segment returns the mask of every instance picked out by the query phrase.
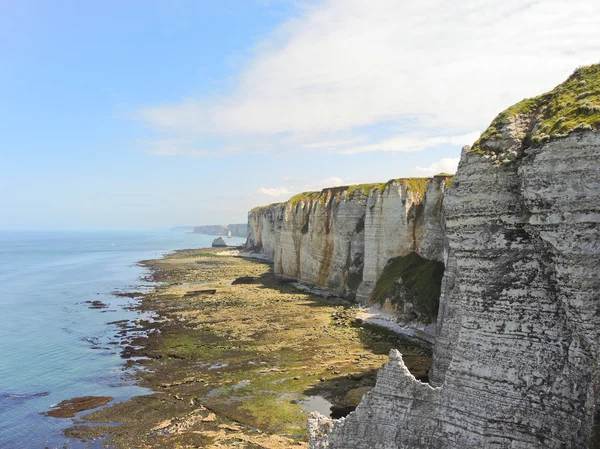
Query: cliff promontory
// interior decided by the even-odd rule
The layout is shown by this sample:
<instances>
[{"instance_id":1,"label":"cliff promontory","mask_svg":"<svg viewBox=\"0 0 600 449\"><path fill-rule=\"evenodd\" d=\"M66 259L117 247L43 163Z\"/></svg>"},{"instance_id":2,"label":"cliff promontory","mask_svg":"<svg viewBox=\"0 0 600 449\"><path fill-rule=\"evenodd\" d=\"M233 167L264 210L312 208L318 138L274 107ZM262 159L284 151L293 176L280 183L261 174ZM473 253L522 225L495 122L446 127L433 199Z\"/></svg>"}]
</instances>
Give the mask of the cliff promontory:
<instances>
[{"instance_id":1,"label":"cliff promontory","mask_svg":"<svg viewBox=\"0 0 600 449\"><path fill-rule=\"evenodd\" d=\"M519 103L498 116L472 148L464 148L456 177L444 200L446 264L441 293L434 360L429 384L420 382L408 372L398 351L391 352L389 362L379 371L377 383L354 412L336 422L319 415L310 416L311 448L408 448L449 449L486 448L509 449L579 449L600 447L600 372L598 368L600 353L600 98L600 65L579 68L567 81L545 95Z\"/></svg>"},{"instance_id":2,"label":"cliff promontory","mask_svg":"<svg viewBox=\"0 0 600 449\"><path fill-rule=\"evenodd\" d=\"M214 225L206 225L198 226L194 227L192 233L198 234L219 235L230 235L234 237L239 237L246 238L248 229L247 224L242 224Z\"/></svg>"},{"instance_id":3,"label":"cliff promontory","mask_svg":"<svg viewBox=\"0 0 600 449\"><path fill-rule=\"evenodd\" d=\"M286 202L253 209L249 212L247 247L260 252L273 259L276 274L304 281L363 303L373 302L399 312L402 317L426 323L434 321L437 314L440 284L443 272L444 249L442 207L444 193L452 179L452 175L441 175L433 178L419 178L397 179L381 184L368 184L331 188L297 195Z\"/></svg>"}]
</instances>

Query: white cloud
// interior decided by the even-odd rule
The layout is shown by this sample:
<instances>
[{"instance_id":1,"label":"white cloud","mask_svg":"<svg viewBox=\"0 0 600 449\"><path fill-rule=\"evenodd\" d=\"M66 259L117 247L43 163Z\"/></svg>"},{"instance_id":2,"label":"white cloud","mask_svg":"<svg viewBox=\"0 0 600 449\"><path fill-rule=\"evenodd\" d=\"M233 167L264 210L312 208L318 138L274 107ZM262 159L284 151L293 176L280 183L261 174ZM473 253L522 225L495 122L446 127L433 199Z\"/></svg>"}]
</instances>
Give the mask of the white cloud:
<instances>
[{"instance_id":1,"label":"white cloud","mask_svg":"<svg viewBox=\"0 0 600 449\"><path fill-rule=\"evenodd\" d=\"M208 157L212 155L210 151L194 148L194 144L184 139L172 138L167 138L165 139L158 139L147 143L149 150L149 154L156 156L164 156L168 157L177 156L202 157Z\"/></svg>"},{"instance_id":2,"label":"white cloud","mask_svg":"<svg viewBox=\"0 0 600 449\"><path fill-rule=\"evenodd\" d=\"M302 16L283 24L255 48L254 59L239 73L235 89L225 96L214 98L190 98L180 103L153 106L139 110L138 117L172 138L187 138L200 145L206 137L222 139L225 145L234 145L240 151L284 151L326 151L350 154L366 151L419 151L440 143L472 144L474 130L484 129L497 113L516 101L548 90L564 79L579 65L597 62L600 54L600 3L595 0L507 0L500 2L489 0L459 0L450 4L443 0L408 2L396 0L327 0L307 7ZM372 129L381 123L392 124L384 135ZM470 141L459 143L454 136L469 137ZM265 141L271 142L267 148L260 145Z\"/></svg>"},{"instance_id":3,"label":"white cloud","mask_svg":"<svg viewBox=\"0 0 600 449\"><path fill-rule=\"evenodd\" d=\"M300 185L295 183L287 187L266 188L262 187L257 190L258 193L275 197L285 196L290 197L300 192L313 191L319 191L325 188L345 185L349 184L348 179L344 180L343 178L333 176L325 178L311 181ZM290 178L284 177L284 181L287 180L292 181Z\"/></svg>"},{"instance_id":4,"label":"white cloud","mask_svg":"<svg viewBox=\"0 0 600 449\"><path fill-rule=\"evenodd\" d=\"M316 191L324 189L324 188L340 186L345 184L345 180L337 176L327 177L328 178L321 179L305 184L302 189L304 191Z\"/></svg>"},{"instance_id":5,"label":"white cloud","mask_svg":"<svg viewBox=\"0 0 600 449\"><path fill-rule=\"evenodd\" d=\"M266 188L262 187L258 189L258 192L269 196L280 197L278 196L286 195L290 194L290 192L287 188L283 187L271 188Z\"/></svg>"},{"instance_id":6,"label":"white cloud","mask_svg":"<svg viewBox=\"0 0 600 449\"><path fill-rule=\"evenodd\" d=\"M416 169L422 176L432 176L441 173L455 173L459 162L459 158L443 158L438 161L426 167L421 167L417 166Z\"/></svg>"},{"instance_id":7,"label":"white cloud","mask_svg":"<svg viewBox=\"0 0 600 449\"><path fill-rule=\"evenodd\" d=\"M351 147L338 150L341 154L354 154L364 152L372 152L376 151L389 152L418 152L430 147L434 147L438 145L445 144L460 145L462 146L473 143L479 136L478 132L454 136L442 136L430 137L424 134L412 134L402 135L383 140L379 142L371 144L355 147Z\"/></svg>"}]
</instances>

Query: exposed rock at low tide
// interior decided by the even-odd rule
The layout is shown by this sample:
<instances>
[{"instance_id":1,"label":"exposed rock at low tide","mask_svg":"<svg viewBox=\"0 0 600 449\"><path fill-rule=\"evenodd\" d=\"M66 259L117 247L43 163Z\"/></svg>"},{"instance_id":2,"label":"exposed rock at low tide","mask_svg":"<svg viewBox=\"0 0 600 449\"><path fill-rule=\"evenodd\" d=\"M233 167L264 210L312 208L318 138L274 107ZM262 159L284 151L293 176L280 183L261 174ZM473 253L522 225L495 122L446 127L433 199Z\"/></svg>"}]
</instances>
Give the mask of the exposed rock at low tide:
<instances>
[{"instance_id":1,"label":"exposed rock at low tide","mask_svg":"<svg viewBox=\"0 0 600 449\"><path fill-rule=\"evenodd\" d=\"M84 396L62 401L52 408L52 409L45 413L48 416L59 418L71 418L81 411L90 410L107 404L114 399L113 398L104 396Z\"/></svg>"},{"instance_id":2,"label":"exposed rock at low tide","mask_svg":"<svg viewBox=\"0 0 600 449\"><path fill-rule=\"evenodd\" d=\"M222 237L218 237L217 239L213 240L212 245L212 247L227 247L227 243L225 241Z\"/></svg>"}]
</instances>

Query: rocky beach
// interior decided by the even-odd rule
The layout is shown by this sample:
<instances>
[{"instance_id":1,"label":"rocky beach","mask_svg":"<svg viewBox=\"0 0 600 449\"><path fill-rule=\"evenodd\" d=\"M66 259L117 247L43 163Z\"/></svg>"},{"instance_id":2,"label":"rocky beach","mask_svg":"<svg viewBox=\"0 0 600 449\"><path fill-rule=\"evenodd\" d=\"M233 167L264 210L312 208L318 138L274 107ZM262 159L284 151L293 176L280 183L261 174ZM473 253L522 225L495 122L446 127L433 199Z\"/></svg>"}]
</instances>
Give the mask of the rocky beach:
<instances>
[{"instance_id":1,"label":"rocky beach","mask_svg":"<svg viewBox=\"0 0 600 449\"><path fill-rule=\"evenodd\" d=\"M399 349L410 371L418 378L426 380L431 361L431 346L356 319L357 306L335 296L322 297L298 289L288 281L276 277L269 262L237 257L237 251L213 248L176 251L160 259L141 262L149 271L148 279L160 283L149 293L120 293L139 297L137 309L153 315L154 319L120 323L120 337L127 366L137 368L135 377L140 386L151 389L153 393L109 406L78 419L67 435L90 443L94 440L119 448L237 447L268 448L307 447L306 416L314 411L338 417L345 416L375 384L375 376L391 349Z\"/></svg>"}]
</instances>

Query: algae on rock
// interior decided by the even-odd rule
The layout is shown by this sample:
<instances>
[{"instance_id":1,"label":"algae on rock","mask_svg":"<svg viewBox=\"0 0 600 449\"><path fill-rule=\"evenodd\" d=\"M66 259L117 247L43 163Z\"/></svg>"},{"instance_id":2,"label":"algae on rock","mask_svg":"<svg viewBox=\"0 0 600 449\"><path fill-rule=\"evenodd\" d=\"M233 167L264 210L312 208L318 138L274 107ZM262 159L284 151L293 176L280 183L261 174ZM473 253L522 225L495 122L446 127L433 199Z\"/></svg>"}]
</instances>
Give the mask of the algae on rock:
<instances>
[{"instance_id":1,"label":"algae on rock","mask_svg":"<svg viewBox=\"0 0 600 449\"><path fill-rule=\"evenodd\" d=\"M440 262L425 259L413 252L405 256L390 259L377 283L370 302L385 306L390 306L399 314L403 321L411 321L415 320L426 324L434 322L437 317L442 276L444 272L444 265Z\"/></svg>"}]
</instances>

